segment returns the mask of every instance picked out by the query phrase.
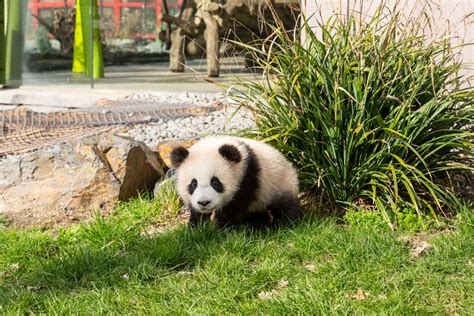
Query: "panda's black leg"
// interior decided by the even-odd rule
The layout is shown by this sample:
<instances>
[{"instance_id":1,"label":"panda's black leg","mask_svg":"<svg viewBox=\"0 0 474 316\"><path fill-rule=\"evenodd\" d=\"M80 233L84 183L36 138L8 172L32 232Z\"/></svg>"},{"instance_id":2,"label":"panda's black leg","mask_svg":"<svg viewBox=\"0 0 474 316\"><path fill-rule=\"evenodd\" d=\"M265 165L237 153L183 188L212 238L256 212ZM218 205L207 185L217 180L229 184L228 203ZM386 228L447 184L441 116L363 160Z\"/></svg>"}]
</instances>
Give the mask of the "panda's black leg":
<instances>
[{"instance_id":1,"label":"panda's black leg","mask_svg":"<svg viewBox=\"0 0 474 316\"><path fill-rule=\"evenodd\" d=\"M298 198L292 194L283 194L276 198L268 208L273 216L273 220L274 224L278 224L291 222L295 222L303 217L303 213L301 205Z\"/></svg>"},{"instance_id":2,"label":"panda's black leg","mask_svg":"<svg viewBox=\"0 0 474 316\"><path fill-rule=\"evenodd\" d=\"M191 214L189 218L188 225L190 227L196 227L209 220L211 215L210 213L204 214L205 213L201 213L191 208Z\"/></svg>"},{"instance_id":3,"label":"panda's black leg","mask_svg":"<svg viewBox=\"0 0 474 316\"><path fill-rule=\"evenodd\" d=\"M244 223L245 221L244 213L240 210L224 209L226 210L222 210L215 213L213 220L216 226L220 229L233 227L238 226Z\"/></svg>"},{"instance_id":4,"label":"panda's black leg","mask_svg":"<svg viewBox=\"0 0 474 316\"><path fill-rule=\"evenodd\" d=\"M246 221L251 227L259 229L267 226L270 224L271 220L270 214L267 212L264 213L260 212L249 212L246 217Z\"/></svg>"}]
</instances>

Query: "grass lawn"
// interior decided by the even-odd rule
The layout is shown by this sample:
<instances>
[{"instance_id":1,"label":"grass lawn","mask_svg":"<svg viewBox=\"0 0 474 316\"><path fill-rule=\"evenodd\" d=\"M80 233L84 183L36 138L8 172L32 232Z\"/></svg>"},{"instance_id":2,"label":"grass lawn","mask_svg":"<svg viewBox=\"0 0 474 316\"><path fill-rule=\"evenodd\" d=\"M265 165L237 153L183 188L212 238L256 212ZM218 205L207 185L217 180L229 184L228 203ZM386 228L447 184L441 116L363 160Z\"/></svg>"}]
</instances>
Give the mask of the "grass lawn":
<instances>
[{"instance_id":1,"label":"grass lawn","mask_svg":"<svg viewBox=\"0 0 474 316\"><path fill-rule=\"evenodd\" d=\"M120 206L114 214L106 219L99 217L90 222L58 231L24 229L0 228L0 313L103 313L216 314L349 313L445 313L474 314L474 227L474 215L467 211L451 229L441 232L409 235L408 240L422 240L430 245L421 256L415 257L411 254L413 244L388 229L346 226L337 224L335 219L306 219L295 227L256 232L241 230L220 232L208 226L191 231L182 225L164 231L159 229L159 222L168 220L171 210L176 210L176 200L171 201L168 209L155 200L139 199Z\"/></svg>"}]
</instances>

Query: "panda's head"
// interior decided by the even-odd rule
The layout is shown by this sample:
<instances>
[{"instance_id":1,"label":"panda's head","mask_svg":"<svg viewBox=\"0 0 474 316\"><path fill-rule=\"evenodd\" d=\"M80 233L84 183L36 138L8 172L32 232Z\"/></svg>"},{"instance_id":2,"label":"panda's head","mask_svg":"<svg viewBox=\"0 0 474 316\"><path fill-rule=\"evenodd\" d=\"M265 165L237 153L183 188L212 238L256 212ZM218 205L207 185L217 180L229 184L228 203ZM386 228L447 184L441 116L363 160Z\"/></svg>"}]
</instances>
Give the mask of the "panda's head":
<instances>
[{"instance_id":1,"label":"panda's head","mask_svg":"<svg viewBox=\"0 0 474 316\"><path fill-rule=\"evenodd\" d=\"M222 143L215 140L211 139L201 141L195 144L190 148L178 147L172 150L171 155L171 161L173 166L177 171L177 187L178 193L185 203L192 206L197 211L203 213L208 213L221 208L231 201L238 188L244 173L244 165L243 161L247 154L242 145L238 143Z\"/></svg>"}]
</instances>

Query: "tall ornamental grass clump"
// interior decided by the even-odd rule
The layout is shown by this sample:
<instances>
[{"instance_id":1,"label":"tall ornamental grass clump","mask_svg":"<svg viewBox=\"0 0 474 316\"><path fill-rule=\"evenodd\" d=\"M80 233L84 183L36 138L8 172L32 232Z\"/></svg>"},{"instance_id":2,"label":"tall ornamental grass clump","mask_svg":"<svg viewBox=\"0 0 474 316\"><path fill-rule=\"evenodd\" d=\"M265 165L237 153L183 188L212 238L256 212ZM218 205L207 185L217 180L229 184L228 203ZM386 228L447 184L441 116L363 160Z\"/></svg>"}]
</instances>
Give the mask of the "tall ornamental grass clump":
<instances>
[{"instance_id":1,"label":"tall ornamental grass clump","mask_svg":"<svg viewBox=\"0 0 474 316\"><path fill-rule=\"evenodd\" d=\"M284 152L298 168L303 189L317 197L322 206L342 210L379 209L388 223L396 224L397 215L408 209L421 216L436 217L441 213L459 210L462 204L457 191L472 174L473 164L474 89L469 84L469 78L460 74L463 65L446 37L429 40L427 36L431 21L423 14L424 19L410 19L393 9L388 13L382 8L366 22L334 16L324 23L320 23L316 33L304 22L296 32L286 32L275 26L273 36L255 46L239 44L247 49L263 72L262 80L240 82L238 87L230 94L255 114L258 137L269 141Z\"/></svg>"}]
</instances>

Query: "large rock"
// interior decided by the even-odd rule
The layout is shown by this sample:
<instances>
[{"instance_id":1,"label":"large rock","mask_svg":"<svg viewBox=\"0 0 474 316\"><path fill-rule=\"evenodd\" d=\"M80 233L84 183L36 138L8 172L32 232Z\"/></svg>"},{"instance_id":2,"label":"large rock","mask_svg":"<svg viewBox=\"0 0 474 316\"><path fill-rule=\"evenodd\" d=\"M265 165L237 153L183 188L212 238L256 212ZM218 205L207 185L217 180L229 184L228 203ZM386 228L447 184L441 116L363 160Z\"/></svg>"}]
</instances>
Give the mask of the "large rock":
<instances>
[{"instance_id":1,"label":"large rock","mask_svg":"<svg viewBox=\"0 0 474 316\"><path fill-rule=\"evenodd\" d=\"M190 138L192 139L176 140L172 140L164 142L161 143L157 145L155 150L159 155L162 159L164 163L168 168L172 168L170 157L171 151L175 148L179 146L186 148L192 147L191 146L198 141L196 138Z\"/></svg>"},{"instance_id":2,"label":"large rock","mask_svg":"<svg viewBox=\"0 0 474 316\"><path fill-rule=\"evenodd\" d=\"M47 226L63 225L89 218L97 211L108 213L118 201L124 201L144 191L152 191L156 182L161 178L167 168L159 156L142 143L129 138L116 136L110 133L85 138L73 143L64 144L17 156L10 156L0 160L0 212L12 225L21 226L48 225Z\"/></svg>"}]
</instances>

